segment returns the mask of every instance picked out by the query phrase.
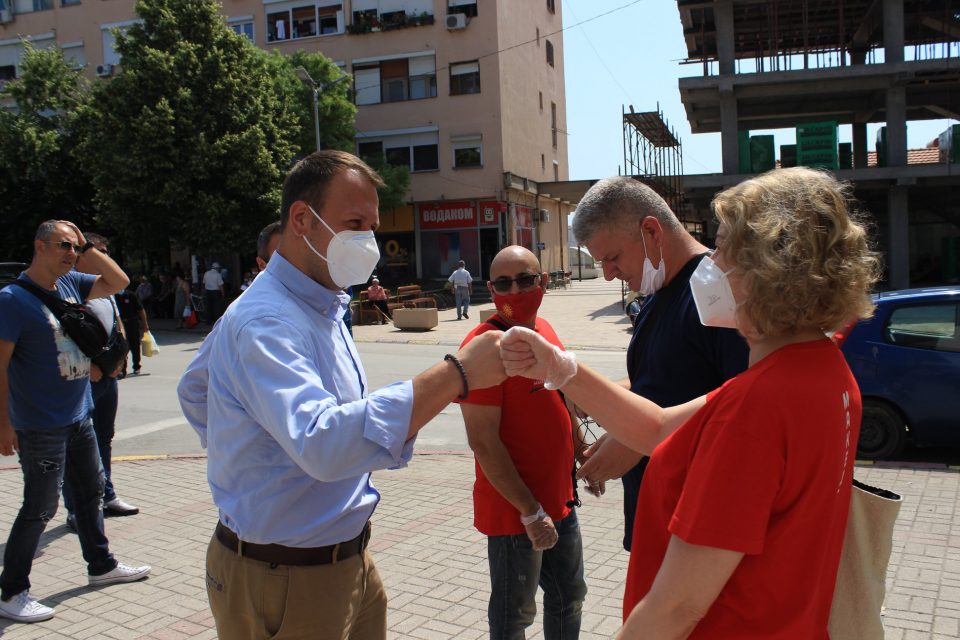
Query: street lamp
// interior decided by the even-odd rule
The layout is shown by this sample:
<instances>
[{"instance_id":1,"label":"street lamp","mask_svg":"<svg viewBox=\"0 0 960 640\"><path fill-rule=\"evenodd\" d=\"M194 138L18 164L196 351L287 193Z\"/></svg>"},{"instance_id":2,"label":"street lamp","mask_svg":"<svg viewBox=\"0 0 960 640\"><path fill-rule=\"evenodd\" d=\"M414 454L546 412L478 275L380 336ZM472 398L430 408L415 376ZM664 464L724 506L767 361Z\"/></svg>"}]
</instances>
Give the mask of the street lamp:
<instances>
[{"instance_id":1,"label":"street lamp","mask_svg":"<svg viewBox=\"0 0 960 640\"><path fill-rule=\"evenodd\" d=\"M300 66L295 69L295 73L302 83L311 89L315 124L315 131L316 149L319 151L321 147L318 99L320 93L341 82L350 78L351 76L345 74L327 83L323 83L318 86L316 82L304 67Z\"/></svg>"}]
</instances>

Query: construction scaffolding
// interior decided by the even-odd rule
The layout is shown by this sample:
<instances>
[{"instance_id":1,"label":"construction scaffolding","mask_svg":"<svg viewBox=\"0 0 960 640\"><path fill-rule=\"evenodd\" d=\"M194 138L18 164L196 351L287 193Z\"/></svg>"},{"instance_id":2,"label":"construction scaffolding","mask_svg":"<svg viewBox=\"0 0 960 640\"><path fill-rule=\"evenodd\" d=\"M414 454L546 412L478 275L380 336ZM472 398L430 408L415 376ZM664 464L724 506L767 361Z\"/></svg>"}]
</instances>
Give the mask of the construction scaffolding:
<instances>
[{"instance_id":1,"label":"construction scaffolding","mask_svg":"<svg viewBox=\"0 0 960 640\"><path fill-rule=\"evenodd\" d=\"M675 132L666 122L658 103L656 111L635 112L631 104L628 111L622 107L624 172L654 189L665 201L692 233L697 234L702 231L700 222L688 221L682 186L683 165L682 144Z\"/></svg>"}]
</instances>

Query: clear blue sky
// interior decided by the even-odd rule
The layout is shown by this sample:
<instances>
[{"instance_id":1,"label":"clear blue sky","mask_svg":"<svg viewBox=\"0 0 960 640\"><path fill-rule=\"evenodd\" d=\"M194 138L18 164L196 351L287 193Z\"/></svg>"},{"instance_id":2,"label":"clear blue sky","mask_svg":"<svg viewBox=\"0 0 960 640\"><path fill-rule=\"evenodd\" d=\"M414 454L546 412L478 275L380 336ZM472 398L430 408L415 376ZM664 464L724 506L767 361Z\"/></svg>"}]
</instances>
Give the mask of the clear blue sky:
<instances>
[{"instance_id":1,"label":"clear blue sky","mask_svg":"<svg viewBox=\"0 0 960 640\"><path fill-rule=\"evenodd\" d=\"M623 171L621 106L632 104L636 111L653 111L659 103L666 119L680 137L683 144L685 174L721 172L720 134L691 134L679 93L677 78L701 75L701 65L680 65L686 51L676 1L663 0L562 0L567 111L568 147L571 180L608 177ZM923 147L952 122L945 120L933 120L908 123L908 144L910 148ZM793 129L762 132L775 134L775 145L794 143ZM850 126L840 126L839 140L850 142ZM868 139L871 147L880 123L868 126ZM630 6L578 26L572 26L626 5Z\"/></svg>"}]
</instances>

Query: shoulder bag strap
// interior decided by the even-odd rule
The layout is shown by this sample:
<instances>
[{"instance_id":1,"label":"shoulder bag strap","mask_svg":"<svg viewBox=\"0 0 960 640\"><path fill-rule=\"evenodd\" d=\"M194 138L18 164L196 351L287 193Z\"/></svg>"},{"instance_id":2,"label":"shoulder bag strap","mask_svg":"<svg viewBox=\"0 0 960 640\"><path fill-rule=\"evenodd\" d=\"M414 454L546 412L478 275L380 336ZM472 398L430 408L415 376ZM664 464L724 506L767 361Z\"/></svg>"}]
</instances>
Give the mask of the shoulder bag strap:
<instances>
[{"instance_id":1,"label":"shoulder bag strap","mask_svg":"<svg viewBox=\"0 0 960 640\"><path fill-rule=\"evenodd\" d=\"M64 301L38 286L33 283L23 279L18 279L10 283L20 286L28 291L38 298L54 315L59 321L62 317Z\"/></svg>"}]
</instances>

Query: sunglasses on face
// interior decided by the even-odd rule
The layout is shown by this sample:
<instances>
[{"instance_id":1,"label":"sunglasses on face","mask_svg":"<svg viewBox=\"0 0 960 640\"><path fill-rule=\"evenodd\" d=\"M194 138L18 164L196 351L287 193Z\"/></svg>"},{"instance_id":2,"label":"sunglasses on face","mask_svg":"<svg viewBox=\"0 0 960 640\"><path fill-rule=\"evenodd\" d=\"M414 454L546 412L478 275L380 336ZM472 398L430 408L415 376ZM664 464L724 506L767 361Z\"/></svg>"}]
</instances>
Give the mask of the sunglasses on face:
<instances>
[{"instance_id":1,"label":"sunglasses on face","mask_svg":"<svg viewBox=\"0 0 960 640\"><path fill-rule=\"evenodd\" d=\"M492 280L492 285L495 291L499 293L507 293L511 291L514 281L517 285L519 290L524 290L529 289L539 284L540 274L522 274L513 279L503 277Z\"/></svg>"},{"instance_id":2,"label":"sunglasses on face","mask_svg":"<svg viewBox=\"0 0 960 640\"><path fill-rule=\"evenodd\" d=\"M61 241L44 241L50 244L56 245L60 249L64 251L68 251L72 249L75 253L79 254L83 248L81 246L73 244L72 242L65 240Z\"/></svg>"}]
</instances>

